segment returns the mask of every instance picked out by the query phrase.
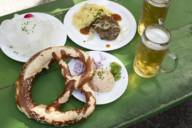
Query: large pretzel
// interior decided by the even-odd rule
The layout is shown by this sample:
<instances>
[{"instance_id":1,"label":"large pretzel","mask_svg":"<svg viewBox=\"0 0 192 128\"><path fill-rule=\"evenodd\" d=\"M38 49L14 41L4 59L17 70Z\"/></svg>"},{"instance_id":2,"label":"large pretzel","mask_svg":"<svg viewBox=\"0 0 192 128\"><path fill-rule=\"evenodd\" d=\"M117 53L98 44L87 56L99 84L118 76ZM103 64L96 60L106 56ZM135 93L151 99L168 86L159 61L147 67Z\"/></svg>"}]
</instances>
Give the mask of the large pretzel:
<instances>
[{"instance_id":1,"label":"large pretzel","mask_svg":"<svg viewBox=\"0 0 192 128\"><path fill-rule=\"evenodd\" d=\"M34 119L41 122L46 123L57 126L62 126L75 123L81 120L86 118L94 111L95 107L95 100L92 89L90 88L88 83L92 77L94 72L94 68L92 59L85 53L79 49L75 49L67 47L61 47L52 47L44 50L38 53L31 58L24 66L16 83L16 101L18 108L30 118ZM44 69L48 69L50 63L55 60L58 61L59 65L61 69L61 72L64 77L65 81L65 88L61 96L56 99L52 104L48 105L36 105L33 101L31 95L32 82L36 75ZM71 95L71 94L74 89L78 89L83 92L86 98L86 104L82 108L61 112L59 109L61 104L66 103ZM69 69L67 65L64 60L68 58L75 58L79 59L84 63L85 67L85 71L82 75L78 76L71 76Z\"/></svg>"}]
</instances>

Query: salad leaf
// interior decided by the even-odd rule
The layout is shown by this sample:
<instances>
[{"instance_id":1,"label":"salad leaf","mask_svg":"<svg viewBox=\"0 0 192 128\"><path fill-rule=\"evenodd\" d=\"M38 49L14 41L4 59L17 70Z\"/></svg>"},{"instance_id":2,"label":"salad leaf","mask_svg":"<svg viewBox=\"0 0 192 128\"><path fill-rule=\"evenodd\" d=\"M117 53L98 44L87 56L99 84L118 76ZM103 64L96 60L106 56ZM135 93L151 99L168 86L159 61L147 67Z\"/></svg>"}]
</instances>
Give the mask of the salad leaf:
<instances>
[{"instance_id":1,"label":"salad leaf","mask_svg":"<svg viewBox=\"0 0 192 128\"><path fill-rule=\"evenodd\" d=\"M116 82L117 81L121 78L121 68L122 68L118 63L114 62L113 61L110 65L110 71L113 75Z\"/></svg>"}]
</instances>

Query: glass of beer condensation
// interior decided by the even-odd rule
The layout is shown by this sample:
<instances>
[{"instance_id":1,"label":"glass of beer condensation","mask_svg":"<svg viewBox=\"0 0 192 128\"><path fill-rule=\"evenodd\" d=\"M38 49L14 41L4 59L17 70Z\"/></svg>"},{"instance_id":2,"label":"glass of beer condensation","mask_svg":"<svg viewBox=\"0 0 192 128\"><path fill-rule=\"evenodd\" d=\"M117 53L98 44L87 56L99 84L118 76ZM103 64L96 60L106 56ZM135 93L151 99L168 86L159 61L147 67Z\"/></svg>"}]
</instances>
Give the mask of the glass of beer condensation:
<instances>
[{"instance_id":1,"label":"glass of beer condensation","mask_svg":"<svg viewBox=\"0 0 192 128\"><path fill-rule=\"evenodd\" d=\"M134 62L134 69L137 74L142 77L146 78L150 78L156 75L160 71L166 72L170 72L174 70L176 68L177 64L177 60L178 60L175 54L172 53L168 51L170 39L170 34L168 30L164 27L160 25L152 25L154 26L149 26L145 29L143 34L141 38L141 42L137 50ZM163 61L166 55L169 55L166 57L169 57L173 63L172 67L170 69L166 70L162 68L160 68Z\"/></svg>"},{"instance_id":2,"label":"glass of beer condensation","mask_svg":"<svg viewBox=\"0 0 192 128\"><path fill-rule=\"evenodd\" d=\"M139 21L138 28L138 32L141 36L143 32L146 27L154 24L163 24L165 20L168 10L170 3L171 0L144 0L143 9L143 11Z\"/></svg>"}]
</instances>

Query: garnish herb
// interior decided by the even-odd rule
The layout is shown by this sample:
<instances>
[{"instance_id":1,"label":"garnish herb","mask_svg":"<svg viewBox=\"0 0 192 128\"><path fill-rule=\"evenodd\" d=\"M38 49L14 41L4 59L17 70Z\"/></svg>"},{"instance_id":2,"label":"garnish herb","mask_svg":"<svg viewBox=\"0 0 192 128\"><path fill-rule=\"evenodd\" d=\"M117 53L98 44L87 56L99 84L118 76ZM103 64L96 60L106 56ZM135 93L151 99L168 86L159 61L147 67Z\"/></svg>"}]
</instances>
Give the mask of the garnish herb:
<instances>
[{"instance_id":1,"label":"garnish herb","mask_svg":"<svg viewBox=\"0 0 192 128\"><path fill-rule=\"evenodd\" d=\"M104 10L103 9L99 9L95 16L94 17L94 18L98 18L103 15Z\"/></svg>"},{"instance_id":2,"label":"garnish herb","mask_svg":"<svg viewBox=\"0 0 192 128\"><path fill-rule=\"evenodd\" d=\"M25 33L29 35L31 33L33 33L35 28L36 28L36 24L33 24L33 26L31 28L27 26L31 25L31 21L27 21L21 24L21 29L23 32L27 32Z\"/></svg>"},{"instance_id":3,"label":"garnish herb","mask_svg":"<svg viewBox=\"0 0 192 128\"><path fill-rule=\"evenodd\" d=\"M103 76L104 72L102 69L101 71L98 71L97 73L97 77L98 75L99 79L103 80L104 78L104 74Z\"/></svg>"},{"instance_id":4,"label":"garnish herb","mask_svg":"<svg viewBox=\"0 0 192 128\"><path fill-rule=\"evenodd\" d=\"M118 63L114 62L113 61L110 65L110 71L112 74L116 82L117 81L121 78L121 67Z\"/></svg>"}]
</instances>

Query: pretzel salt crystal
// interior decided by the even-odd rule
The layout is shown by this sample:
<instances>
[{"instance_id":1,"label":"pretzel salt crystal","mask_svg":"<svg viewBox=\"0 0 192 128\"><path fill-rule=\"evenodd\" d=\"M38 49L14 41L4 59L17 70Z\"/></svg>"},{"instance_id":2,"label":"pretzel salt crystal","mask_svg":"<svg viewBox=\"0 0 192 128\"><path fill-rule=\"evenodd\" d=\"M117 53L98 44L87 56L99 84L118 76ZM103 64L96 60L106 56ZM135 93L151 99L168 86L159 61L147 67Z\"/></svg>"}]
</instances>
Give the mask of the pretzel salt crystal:
<instances>
[{"instance_id":1,"label":"pretzel salt crystal","mask_svg":"<svg viewBox=\"0 0 192 128\"><path fill-rule=\"evenodd\" d=\"M94 68L92 59L84 52L78 49L68 48L70 47L57 46L59 47L52 47L44 50L40 52L35 55L25 64L21 73L20 74L19 78L16 83L16 101L18 108L30 118L34 119L41 122L46 123L57 126L62 126L75 123L81 120L86 118L94 111L95 107L95 100L92 89L90 88L88 84L92 77L94 72ZM50 63L54 60L58 61L61 69L61 72L65 80L65 88L61 96L56 99L52 104L48 105L36 105L33 101L31 95L32 82L37 74L41 72L44 69L48 69ZM79 89L85 95L86 99L86 104L81 108L67 111L63 112L59 110L61 104L66 103L71 95L71 94L74 89ZM84 63L85 67L85 71L82 75L78 76L71 76L69 69L64 60L68 58L75 58L79 59Z\"/></svg>"}]
</instances>

